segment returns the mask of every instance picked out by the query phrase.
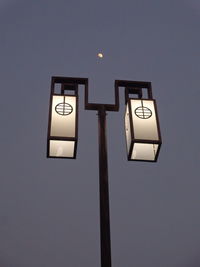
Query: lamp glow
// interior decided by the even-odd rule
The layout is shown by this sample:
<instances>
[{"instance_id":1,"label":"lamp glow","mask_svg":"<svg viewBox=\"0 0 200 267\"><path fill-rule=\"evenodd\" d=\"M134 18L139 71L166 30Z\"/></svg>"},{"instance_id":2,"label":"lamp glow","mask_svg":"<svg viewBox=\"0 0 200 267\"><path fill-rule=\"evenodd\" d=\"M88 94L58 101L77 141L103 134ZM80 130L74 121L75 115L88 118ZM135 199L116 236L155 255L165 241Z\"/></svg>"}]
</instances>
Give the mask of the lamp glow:
<instances>
[{"instance_id":1,"label":"lamp glow","mask_svg":"<svg viewBox=\"0 0 200 267\"><path fill-rule=\"evenodd\" d=\"M47 157L64 158L76 158L77 136L77 120L78 102L77 98L78 98L77 88L76 84L67 84L62 81L52 78L52 87L50 101L49 121L48 136L47 153ZM55 83L60 83L60 93L55 92Z\"/></svg>"},{"instance_id":2,"label":"lamp glow","mask_svg":"<svg viewBox=\"0 0 200 267\"><path fill-rule=\"evenodd\" d=\"M161 137L157 112L156 103L154 99L131 98L130 99L127 92L127 101L125 113L125 129L127 150L128 156L128 160L149 161L156 161L157 159L161 144Z\"/></svg>"}]
</instances>

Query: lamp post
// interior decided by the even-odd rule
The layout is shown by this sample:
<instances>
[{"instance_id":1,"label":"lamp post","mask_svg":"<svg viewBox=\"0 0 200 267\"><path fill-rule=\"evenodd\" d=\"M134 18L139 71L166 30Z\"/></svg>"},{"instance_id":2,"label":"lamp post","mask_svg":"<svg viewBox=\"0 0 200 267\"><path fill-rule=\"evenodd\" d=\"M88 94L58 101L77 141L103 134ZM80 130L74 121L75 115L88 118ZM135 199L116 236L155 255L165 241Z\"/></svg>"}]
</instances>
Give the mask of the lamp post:
<instances>
[{"instance_id":1,"label":"lamp post","mask_svg":"<svg viewBox=\"0 0 200 267\"><path fill-rule=\"evenodd\" d=\"M125 129L128 160L147 161L157 161L160 148L162 143L156 105L155 101L152 97L152 90L150 82L143 82L115 80L115 104L110 104L88 103L88 79L84 78L58 77L52 77L51 84L51 90L49 112L49 117L47 141L47 158L76 158L78 135L78 85L84 85L85 93L85 109L98 111L99 152L99 177L100 199L100 229L101 251L101 267L111 267L111 252L110 229L109 202L108 170L107 151L106 128L106 111L119 111L119 87L125 88L125 102L126 106L125 113ZM145 89L147 92L147 98L143 97ZM56 91L55 85L60 85L59 90Z\"/></svg>"}]
</instances>

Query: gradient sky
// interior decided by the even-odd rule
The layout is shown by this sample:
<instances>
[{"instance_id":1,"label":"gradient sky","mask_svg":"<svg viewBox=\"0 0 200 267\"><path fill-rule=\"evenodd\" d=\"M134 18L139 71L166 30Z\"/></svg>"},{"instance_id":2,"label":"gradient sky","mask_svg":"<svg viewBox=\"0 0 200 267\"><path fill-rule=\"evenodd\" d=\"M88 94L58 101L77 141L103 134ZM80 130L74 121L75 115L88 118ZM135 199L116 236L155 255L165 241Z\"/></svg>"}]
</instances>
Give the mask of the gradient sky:
<instances>
[{"instance_id":1,"label":"gradient sky","mask_svg":"<svg viewBox=\"0 0 200 267\"><path fill-rule=\"evenodd\" d=\"M46 140L51 76L89 77L89 97L92 102L114 103L114 79L152 81L153 94L157 102L163 140L158 163L127 162L124 129L124 92L120 93L120 111L116 113L108 112L107 121L108 150L109 158L110 205L113 267L200 267L200 261L200 141L200 112L199 108L200 94L200 2L192 0L126 0L122 1L72 0L13 0L0 2L0 84L1 88L0 107L1 139L0 195L0 267L93 267L100 266L98 171L97 115L95 111L84 111L84 93L80 89L79 131L77 160L46 159ZM105 55L101 61L97 55L101 50Z\"/></svg>"}]
</instances>

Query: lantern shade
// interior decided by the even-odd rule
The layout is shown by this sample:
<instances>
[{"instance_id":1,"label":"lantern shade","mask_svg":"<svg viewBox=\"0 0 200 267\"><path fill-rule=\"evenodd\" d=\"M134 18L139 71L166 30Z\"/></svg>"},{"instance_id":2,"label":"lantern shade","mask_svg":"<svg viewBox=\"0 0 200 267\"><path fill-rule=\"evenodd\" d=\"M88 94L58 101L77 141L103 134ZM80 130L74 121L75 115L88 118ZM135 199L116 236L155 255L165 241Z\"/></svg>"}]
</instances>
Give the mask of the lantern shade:
<instances>
[{"instance_id":1,"label":"lantern shade","mask_svg":"<svg viewBox=\"0 0 200 267\"><path fill-rule=\"evenodd\" d=\"M127 148L128 156L128 160L151 161L156 161L157 159L161 143L160 132L155 100L151 99L139 99L129 98L127 101L125 115L125 127Z\"/></svg>"},{"instance_id":2,"label":"lantern shade","mask_svg":"<svg viewBox=\"0 0 200 267\"><path fill-rule=\"evenodd\" d=\"M52 91L50 100L49 121L48 135L47 146L47 157L60 158L75 158L76 156L77 139L78 131L77 127L78 121L77 123L78 117L77 119L78 109L78 96L77 92L76 85L72 86L73 85L62 84L62 89L60 94L54 93L54 84ZM75 94L65 94L65 90L70 90Z\"/></svg>"},{"instance_id":3,"label":"lantern shade","mask_svg":"<svg viewBox=\"0 0 200 267\"><path fill-rule=\"evenodd\" d=\"M76 97L74 96L67 96L53 95L52 103L51 118L51 123L50 134L51 136L66 137L75 137L76 131Z\"/></svg>"},{"instance_id":4,"label":"lantern shade","mask_svg":"<svg viewBox=\"0 0 200 267\"><path fill-rule=\"evenodd\" d=\"M63 157L72 158L74 157L75 141L70 141L54 140L50 140L50 150L49 155L52 157Z\"/></svg>"}]
</instances>

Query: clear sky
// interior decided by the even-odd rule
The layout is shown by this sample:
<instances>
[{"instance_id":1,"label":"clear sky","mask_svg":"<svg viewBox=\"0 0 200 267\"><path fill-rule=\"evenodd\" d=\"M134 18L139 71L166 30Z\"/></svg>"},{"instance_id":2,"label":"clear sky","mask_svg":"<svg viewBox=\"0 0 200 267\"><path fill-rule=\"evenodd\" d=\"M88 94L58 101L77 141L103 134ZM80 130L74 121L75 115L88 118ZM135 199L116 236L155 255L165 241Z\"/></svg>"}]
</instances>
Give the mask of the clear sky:
<instances>
[{"instance_id":1,"label":"clear sky","mask_svg":"<svg viewBox=\"0 0 200 267\"><path fill-rule=\"evenodd\" d=\"M50 85L50 80L53 75L89 78L89 97L92 102L114 103L114 79L152 81L154 97L157 101L163 142L159 158L157 163L127 162L124 129L124 93L120 94L120 112L107 114L107 132L108 140L112 253L113 267L200 267L200 174L200 127L199 112L200 90L200 5L198 0L126 0L122 1L72 0L11 0L0 2L0 85L1 89L0 104L0 150L0 267L7 267L87 267L100 266L99 217L97 117L96 112L83 110L84 94L80 89L78 154L76 160L64 160L46 159L46 142ZM97 58L98 52L104 52L104 59Z\"/></svg>"}]
</instances>

